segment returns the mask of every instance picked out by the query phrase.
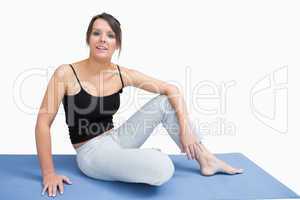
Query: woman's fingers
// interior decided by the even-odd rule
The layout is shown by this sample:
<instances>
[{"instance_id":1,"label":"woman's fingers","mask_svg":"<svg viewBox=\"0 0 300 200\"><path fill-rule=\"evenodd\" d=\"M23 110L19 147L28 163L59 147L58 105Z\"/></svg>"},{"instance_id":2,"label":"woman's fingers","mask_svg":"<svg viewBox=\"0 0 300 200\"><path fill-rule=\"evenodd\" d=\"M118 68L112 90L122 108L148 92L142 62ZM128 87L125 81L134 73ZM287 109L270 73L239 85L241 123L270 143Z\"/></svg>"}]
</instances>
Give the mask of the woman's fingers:
<instances>
[{"instance_id":1,"label":"woman's fingers","mask_svg":"<svg viewBox=\"0 0 300 200\"><path fill-rule=\"evenodd\" d=\"M191 154L192 159L196 158L195 157L195 151L192 143L190 146L189 144L189 147Z\"/></svg>"},{"instance_id":2,"label":"woman's fingers","mask_svg":"<svg viewBox=\"0 0 300 200\"><path fill-rule=\"evenodd\" d=\"M53 192L52 194L53 188L52 184L51 186L50 184L48 187L48 196L52 196Z\"/></svg>"},{"instance_id":3,"label":"woman's fingers","mask_svg":"<svg viewBox=\"0 0 300 200\"><path fill-rule=\"evenodd\" d=\"M60 193L63 194L64 191L63 186L63 181L61 181L58 185Z\"/></svg>"},{"instance_id":4,"label":"woman's fingers","mask_svg":"<svg viewBox=\"0 0 300 200\"><path fill-rule=\"evenodd\" d=\"M64 176L62 176L63 180L69 184L73 184L72 183L68 177Z\"/></svg>"},{"instance_id":5,"label":"woman's fingers","mask_svg":"<svg viewBox=\"0 0 300 200\"><path fill-rule=\"evenodd\" d=\"M47 190L48 186L49 185L45 185L42 191L42 195L44 195L46 190Z\"/></svg>"},{"instance_id":6,"label":"woman's fingers","mask_svg":"<svg viewBox=\"0 0 300 200\"><path fill-rule=\"evenodd\" d=\"M199 150L197 144L198 143L194 143L193 145L194 153L194 157L195 159L199 158Z\"/></svg>"},{"instance_id":7,"label":"woman's fingers","mask_svg":"<svg viewBox=\"0 0 300 200\"><path fill-rule=\"evenodd\" d=\"M193 144L194 154L194 158L195 160L198 156L198 151L195 143Z\"/></svg>"},{"instance_id":8,"label":"woman's fingers","mask_svg":"<svg viewBox=\"0 0 300 200\"><path fill-rule=\"evenodd\" d=\"M56 196L57 187L56 183L54 184L53 185L53 195L51 196Z\"/></svg>"},{"instance_id":9,"label":"woman's fingers","mask_svg":"<svg viewBox=\"0 0 300 200\"><path fill-rule=\"evenodd\" d=\"M181 145L180 147L181 153L184 153L185 151L184 147Z\"/></svg>"},{"instance_id":10,"label":"woman's fingers","mask_svg":"<svg viewBox=\"0 0 300 200\"><path fill-rule=\"evenodd\" d=\"M200 156L199 153L200 147L196 144L198 143L193 143L195 144L191 144L187 146L186 147L186 153L188 154L188 158L191 159L195 159L199 157Z\"/></svg>"},{"instance_id":11,"label":"woman's fingers","mask_svg":"<svg viewBox=\"0 0 300 200\"><path fill-rule=\"evenodd\" d=\"M198 143L196 143L194 144L195 154L196 158L199 158L200 156L200 146L199 148Z\"/></svg>"},{"instance_id":12,"label":"woman's fingers","mask_svg":"<svg viewBox=\"0 0 300 200\"><path fill-rule=\"evenodd\" d=\"M185 151L189 160L191 159L191 154L188 146L185 146Z\"/></svg>"},{"instance_id":13,"label":"woman's fingers","mask_svg":"<svg viewBox=\"0 0 300 200\"><path fill-rule=\"evenodd\" d=\"M55 175L53 176L48 176L44 178L43 184L44 186L42 192L42 194L43 196L48 189L48 193L49 197L53 196L53 197L57 195L57 192L60 192L62 195L64 191L64 181L68 183L69 184L73 184L67 176L59 175Z\"/></svg>"}]
</instances>

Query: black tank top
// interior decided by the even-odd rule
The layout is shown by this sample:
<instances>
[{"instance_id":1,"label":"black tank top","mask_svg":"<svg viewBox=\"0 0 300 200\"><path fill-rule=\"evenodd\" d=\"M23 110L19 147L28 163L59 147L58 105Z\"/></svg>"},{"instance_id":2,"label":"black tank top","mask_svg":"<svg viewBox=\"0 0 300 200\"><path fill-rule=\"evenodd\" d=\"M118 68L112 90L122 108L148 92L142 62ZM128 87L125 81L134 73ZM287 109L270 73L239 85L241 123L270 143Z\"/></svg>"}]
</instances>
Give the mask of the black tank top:
<instances>
[{"instance_id":1,"label":"black tank top","mask_svg":"<svg viewBox=\"0 0 300 200\"><path fill-rule=\"evenodd\" d=\"M110 130L114 127L113 122L113 115L116 113L120 106L120 97L119 93L122 93L124 85L119 66L117 65L121 82L122 82L122 88L117 92L110 95L104 96L94 96L88 93L82 86L74 69L72 65L70 64L76 78L80 86L80 92L74 95L69 95L65 94L63 98L63 105L65 113L66 123L68 126L70 139L73 144L82 142L88 140L101 134L106 131Z\"/></svg>"}]
</instances>

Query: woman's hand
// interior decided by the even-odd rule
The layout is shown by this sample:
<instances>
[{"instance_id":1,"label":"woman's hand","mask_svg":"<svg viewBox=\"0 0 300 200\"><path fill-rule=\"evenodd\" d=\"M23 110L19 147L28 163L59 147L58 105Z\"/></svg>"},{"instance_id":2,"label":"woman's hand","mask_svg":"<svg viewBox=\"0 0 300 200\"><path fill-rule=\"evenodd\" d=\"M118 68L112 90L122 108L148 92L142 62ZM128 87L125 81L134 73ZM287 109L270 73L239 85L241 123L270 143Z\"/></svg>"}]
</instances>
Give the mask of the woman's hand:
<instances>
[{"instance_id":1,"label":"woman's hand","mask_svg":"<svg viewBox=\"0 0 300 200\"><path fill-rule=\"evenodd\" d=\"M189 131L185 133L180 135L181 148L181 152L185 152L186 153L189 160L191 159L195 159L197 156L198 151L199 147L199 142L196 136L196 135Z\"/></svg>"},{"instance_id":2,"label":"woman's hand","mask_svg":"<svg viewBox=\"0 0 300 200\"><path fill-rule=\"evenodd\" d=\"M63 181L67 182L68 184L72 184L72 183L69 178L63 175L59 175L54 173L50 173L52 174L48 174L43 177L43 183L44 187L42 193L43 196L45 192L48 188L48 196L56 196L57 189L57 185L61 194L63 194L64 190L63 187Z\"/></svg>"}]
</instances>

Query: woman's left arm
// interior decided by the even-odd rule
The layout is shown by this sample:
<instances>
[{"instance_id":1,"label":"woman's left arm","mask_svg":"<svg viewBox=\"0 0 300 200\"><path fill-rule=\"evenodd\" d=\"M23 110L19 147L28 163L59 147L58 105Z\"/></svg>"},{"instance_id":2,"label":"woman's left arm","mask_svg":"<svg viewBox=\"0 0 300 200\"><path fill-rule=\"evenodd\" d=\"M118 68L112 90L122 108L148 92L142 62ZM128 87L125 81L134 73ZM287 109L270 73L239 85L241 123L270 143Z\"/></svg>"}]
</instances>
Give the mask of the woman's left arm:
<instances>
[{"instance_id":1,"label":"woman's left arm","mask_svg":"<svg viewBox=\"0 0 300 200\"><path fill-rule=\"evenodd\" d=\"M145 74L134 69L129 69L122 66L121 71L125 87L126 86L133 86L151 92L156 93L163 94L167 96L176 113L178 120L180 128L180 136L182 148L181 151L186 152L189 159L194 159L196 154L196 146L193 146L198 144L197 138L192 134L191 129L189 125L189 121L187 109L185 101L182 93L177 86L168 83L149 76Z\"/></svg>"}]
</instances>

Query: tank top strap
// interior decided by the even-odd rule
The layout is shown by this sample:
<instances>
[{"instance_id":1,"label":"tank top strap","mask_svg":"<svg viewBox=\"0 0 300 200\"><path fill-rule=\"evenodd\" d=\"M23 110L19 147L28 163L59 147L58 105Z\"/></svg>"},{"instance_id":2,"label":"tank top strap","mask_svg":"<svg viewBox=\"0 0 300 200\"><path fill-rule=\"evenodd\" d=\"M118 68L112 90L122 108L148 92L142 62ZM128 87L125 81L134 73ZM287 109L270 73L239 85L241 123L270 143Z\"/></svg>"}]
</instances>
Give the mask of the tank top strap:
<instances>
[{"instance_id":1,"label":"tank top strap","mask_svg":"<svg viewBox=\"0 0 300 200\"><path fill-rule=\"evenodd\" d=\"M69 64L72 69L72 71L73 71L76 78L81 88L82 88L82 86L76 73L73 66L71 65L73 64Z\"/></svg>"},{"instance_id":2,"label":"tank top strap","mask_svg":"<svg viewBox=\"0 0 300 200\"><path fill-rule=\"evenodd\" d=\"M122 88L120 89L120 93L122 93L124 85L124 84L121 73L118 63L117 65L117 69L118 67L119 74L122 84Z\"/></svg>"}]
</instances>

